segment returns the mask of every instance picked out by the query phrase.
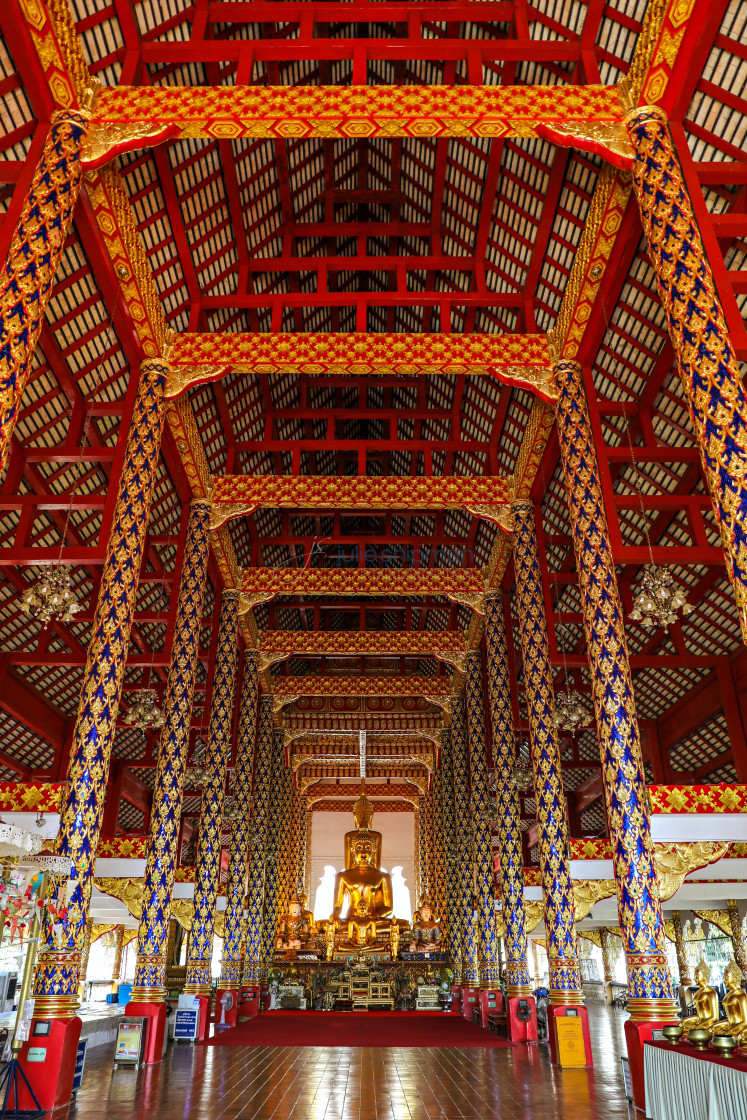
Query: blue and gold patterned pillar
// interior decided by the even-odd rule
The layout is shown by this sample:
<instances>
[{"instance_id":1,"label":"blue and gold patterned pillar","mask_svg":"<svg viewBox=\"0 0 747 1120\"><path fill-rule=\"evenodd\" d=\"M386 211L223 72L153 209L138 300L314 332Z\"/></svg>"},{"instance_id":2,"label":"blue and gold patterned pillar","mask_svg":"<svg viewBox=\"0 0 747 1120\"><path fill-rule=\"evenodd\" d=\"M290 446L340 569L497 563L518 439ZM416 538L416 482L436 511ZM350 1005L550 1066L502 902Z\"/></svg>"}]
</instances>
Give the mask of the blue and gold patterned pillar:
<instances>
[{"instance_id":1,"label":"blue and gold patterned pillar","mask_svg":"<svg viewBox=\"0 0 747 1120\"><path fill-rule=\"evenodd\" d=\"M492 722L493 759L496 777L496 790L502 908L505 930L504 940L506 951L506 991L509 996L524 997L532 994L527 962L527 940L525 928L524 874L520 824L519 798L513 779L515 750L506 636L501 592L493 592L486 597L486 639L488 688Z\"/></svg>"},{"instance_id":2,"label":"blue and gold patterned pillar","mask_svg":"<svg viewBox=\"0 0 747 1120\"><path fill-rule=\"evenodd\" d=\"M458 855L458 918L461 947L461 975L459 981L463 987L474 988L479 987L478 944L475 936L476 930L473 918L474 906L474 861L473 838L470 824L469 761L464 697L460 695L453 701L451 739L453 754L454 798ZM457 962L455 958L455 973L457 968Z\"/></svg>"},{"instance_id":3,"label":"blue and gold patterned pillar","mask_svg":"<svg viewBox=\"0 0 747 1120\"><path fill-rule=\"evenodd\" d=\"M539 858L542 881L550 982L550 1003L556 1006L582 1004L582 989L575 926L575 903L570 868L570 845L557 733L553 725L554 698L533 503L517 500L513 505L514 535L514 554L526 701L529 714L531 752L537 808Z\"/></svg>"},{"instance_id":4,"label":"blue and gold patterned pillar","mask_svg":"<svg viewBox=\"0 0 747 1120\"><path fill-rule=\"evenodd\" d=\"M219 984L221 991L239 991L241 984L241 958L244 929L244 913L249 834L249 818L251 806L258 704L258 653L250 649L245 655L238 733L234 798L240 814L232 825L226 894L225 935L221 972Z\"/></svg>"},{"instance_id":5,"label":"blue and gold patterned pillar","mask_svg":"<svg viewBox=\"0 0 747 1120\"><path fill-rule=\"evenodd\" d=\"M90 117L89 111L67 110L53 113L47 138L25 199L0 278L0 480L4 473L21 401L66 239L72 223L74 208L80 192L82 172L80 156Z\"/></svg>"},{"instance_id":6,"label":"blue and gold patterned pillar","mask_svg":"<svg viewBox=\"0 0 747 1120\"><path fill-rule=\"evenodd\" d=\"M487 752L481 654L473 651L467 659L466 700L470 771L472 817L474 824L476 887L479 933L480 982L483 989L496 990L500 985L500 980L495 915L494 873L492 855L492 822L495 816L488 789Z\"/></svg>"},{"instance_id":7,"label":"blue and gold patterned pillar","mask_svg":"<svg viewBox=\"0 0 747 1120\"><path fill-rule=\"evenodd\" d=\"M212 991L211 967L215 921L215 913L221 857L221 837L227 766L230 754L238 649L239 591L227 590L222 594L215 662L206 758L207 774L202 794L195 870L194 907L188 955L185 993L208 998Z\"/></svg>"},{"instance_id":8,"label":"blue and gold patterned pillar","mask_svg":"<svg viewBox=\"0 0 747 1120\"><path fill-rule=\"evenodd\" d=\"M139 929L135 981L131 997L132 1001L162 1002L166 997L165 976L168 934L181 812L183 779L187 757L209 550L208 534L210 503L204 499L191 502L174 628L174 637L164 702L165 721L159 745L147 850L142 913Z\"/></svg>"},{"instance_id":9,"label":"blue and gold patterned pillar","mask_svg":"<svg viewBox=\"0 0 747 1120\"><path fill-rule=\"evenodd\" d=\"M633 184L649 252L692 423L698 441L703 471L710 490L725 555L726 566L734 590L743 639L747 643L747 535L744 530L747 505L747 398L741 372L692 205L662 109L644 105L627 114L626 123L634 153Z\"/></svg>"},{"instance_id":10,"label":"blue and gold patterned pillar","mask_svg":"<svg viewBox=\"0 0 747 1120\"><path fill-rule=\"evenodd\" d=\"M71 889L62 936L56 941L50 923L45 920L34 987L36 1018L72 1017L78 1005L78 973L92 888L96 851L103 817L111 752L127 656L164 419L164 389L169 366L162 359L143 362L118 490L117 499L87 655L61 818L57 852L72 859Z\"/></svg>"},{"instance_id":11,"label":"blue and gold patterned pillar","mask_svg":"<svg viewBox=\"0 0 747 1120\"><path fill-rule=\"evenodd\" d=\"M276 939L278 899L281 874L280 869L282 854L282 831L286 793L284 778L285 771L282 732L274 731L271 774L268 807L265 859L265 884L262 929L262 955L261 978L265 979L270 968Z\"/></svg>"},{"instance_id":12,"label":"blue and gold patterned pillar","mask_svg":"<svg viewBox=\"0 0 747 1120\"><path fill-rule=\"evenodd\" d=\"M432 795L431 800L434 823L433 835L434 871L434 880L432 904L441 922L442 938L442 950L447 951L449 942L448 933L447 878L447 868L445 856L443 816L443 785L441 767L434 771L432 779Z\"/></svg>"},{"instance_id":13,"label":"blue and gold patterned pillar","mask_svg":"<svg viewBox=\"0 0 747 1120\"><path fill-rule=\"evenodd\" d=\"M444 853L447 886L446 893L447 919L449 939L449 949L452 957L457 955L461 956L460 938L458 933L457 908L457 888L458 884L457 853L455 830L453 775L453 762L450 730L444 730L442 734L441 749L441 780L442 814L444 841Z\"/></svg>"},{"instance_id":14,"label":"blue and gold patterned pillar","mask_svg":"<svg viewBox=\"0 0 747 1120\"><path fill-rule=\"evenodd\" d=\"M665 935L651 834L642 755L623 620L623 616L582 375L579 363L562 361L554 367L558 386L557 429L566 482L568 507L573 536L601 757L606 810L611 838L620 918L629 982L628 1008L634 1020L647 1021L672 1014L675 1008L665 949Z\"/></svg>"},{"instance_id":15,"label":"blue and gold patterned pillar","mask_svg":"<svg viewBox=\"0 0 747 1120\"><path fill-rule=\"evenodd\" d=\"M262 963L262 922L265 886L265 853L267 833L268 801L273 768L274 738L272 719L272 698L263 696L260 700L257 733L248 865L248 911L246 933L246 948L243 980L245 985L256 988L259 982Z\"/></svg>"}]
</instances>

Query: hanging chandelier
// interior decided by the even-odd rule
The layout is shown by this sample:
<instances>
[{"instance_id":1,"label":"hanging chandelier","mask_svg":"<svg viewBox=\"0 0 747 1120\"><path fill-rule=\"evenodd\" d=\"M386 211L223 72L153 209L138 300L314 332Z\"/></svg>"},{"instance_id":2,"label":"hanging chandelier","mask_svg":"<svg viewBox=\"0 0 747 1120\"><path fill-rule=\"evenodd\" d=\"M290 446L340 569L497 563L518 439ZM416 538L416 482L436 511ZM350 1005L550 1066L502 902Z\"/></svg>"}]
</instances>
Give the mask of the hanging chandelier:
<instances>
[{"instance_id":1,"label":"hanging chandelier","mask_svg":"<svg viewBox=\"0 0 747 1120\"><path fill-rule=\"evenodd\" d=\"M555 696L555 710L552 721L554 727L559 730L568 731L574 735L592 722L592 715L583 704L581 694L571 688L569 683L564 691Z\"/></svg>"},{"instance_id":2,"label":"hanging chandelier","mask_svg":"<svg viewBox=\"0 0 747 1120\"><path fill-rule=\"evenodd\" d=\"M524 790L530 787L533 783L533 773L532 769L528 743L525 739L520 739L517 744L515 755L513 770L511 778L512 783L517 790Z\"/></svg>"},{"instance_id":3,"label":"hanging chandelier","mask_svg":"<svg viewBox=\"0 0 747 1120\"><path fill-rule=\"evenodd\" d=\"M691 613L693 608L687 601L686 596L668 568L650 564L644 567L639 589L634 601L630 618L641 623L646 628L667 627L677 621L679 610L684 618Z\"/></svg>"},{"instance_id":4,"label":"hanging chandelier","mask_svg":"<svg viewBox=\"0 0 747 1120\"><path fill-rule=\"evenodd\" d=\"M205 758L205 749L203 744L198 740L195 749L194 756L192 762L185 771L184 784L184 788L199 788L204 786L206 782L208 773L208 769Z\"/></svg>"},{"instance_id":5,"label":"hanging chandelier","mask_svg":"<svg viewBox=\"0 0 747 1120\"><path fill-rule=\"evenodd\" d=\"M223 821L224 825L232 825L236 823L242 818L243 814L240 805L235 797L227 797L224 802L223 815Z\"/></svg>"},{"instance_id":6,"label":"hanging chandelier","mask_svg":"<svg viewBox=\"0 0 747 1120\"><path fill-rule=\"evenodd\" d=\"M72 589L71 568L65 565L50 565L41 566L39 579L25 590L22 597L22 606L25 611L46 625L56 619L62 622L72 622L74 615L83 609L78 602Z\"/></svg>"},{"instance_id":7,"label":"hanging chandelier","mask_svg":"<svg viewBox=\"0 0 747 1120\"><path fill-rule=\"evenodd\" d=\"M143 689L135 693L134 701L127 712L123 717L123 722L130 726L141 730L152 729L160 729L165 723L165 713L158 705L158 695L153 689Z\"/></svg>"}]
</instances>

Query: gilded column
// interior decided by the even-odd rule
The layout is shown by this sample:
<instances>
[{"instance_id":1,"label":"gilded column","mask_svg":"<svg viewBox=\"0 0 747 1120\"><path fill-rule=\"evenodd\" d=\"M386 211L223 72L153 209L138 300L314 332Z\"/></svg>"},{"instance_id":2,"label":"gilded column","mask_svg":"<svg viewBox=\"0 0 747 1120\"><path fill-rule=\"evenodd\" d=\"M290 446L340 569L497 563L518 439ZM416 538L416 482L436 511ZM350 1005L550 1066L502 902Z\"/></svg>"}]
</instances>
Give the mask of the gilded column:
<instances>
[{"instance_id":1,"label":"gilded column","mask_svg":"<svg viewBox=\"0 0 747 1120\"><path fill-rule=\"evenodd\" d=\"M239 991L241 984L241 959L244 928L244 912L249 836L249 817L251 805L258 703L258 652L249 649L245 655L238 732L234 799L240 815L232 823L226 893L225 936L219 985L222 990Z\"/></svg>"},{"instance_id":2,"label":"gilded column","mask_svg":"<svg viewBox=\"0 0 747 1120\"><path fill-rule=\"evenodd\" d=\"M115 936L115 950L114 959L112 967L112 986L111 990L112 994L118 993L120 975L122 963L124 936L124 925L117 925L114 930Z\"/></svg>"},{"instance_id":3,"label":"gilded column","mask_svg":"<svg viewBox=\"0 0 747 1120\"><path fill-rule=\"evenodd\" d=\"M467 659L466 702L470 767L471 805L474 828L476 887L479 933L480 987L487 989L497 988L500 984L495 909L494 875L492 855L492 825L495 815L491 807L488 786L487 751L482 673L482 658L480 652L472 652Z\"/></svg>"},{"instance_id":4,"label":"gilded column","mask_svg":"<svg viewBox=\"0 0 747 1120\"><path fill-rule=\"evenodd\" d=\"M729 916L731 928L731 935L735 960L744 976L747 976L747 949L743 932L742 920L739 910L739 904L736 899L727 900L727 909Z\"/></svg>"},{"instance_id":5,"label":"gilded column","mask_svg":"<svg viewBox=\"0 0 747 1120\"><path fill-rule=\"evenodd\" d=\"M427 791L420 799L419 828L420 889L421 887L420 899L430 895L431 891L430 870L431 859L430 854L430 841L432 830L430 795Z\"/></svg>"},{"instance_id":6,"label":"gilded column","mask_svg":"<svg viewBox=\"0 0 747 1120\"><path fill-rule=\"evenodd\" d=\"M414 834L414 867L415 871L414 910L419 906L421 895L421 865L420 842L420 797L414 805L414 818L413 822Z\"/></svg>"},{"instance_id":7,"label":"gilded column","mask_svg":"<svg viewBox=\"0 0 747 1120\"><path fill-rule=\"evenodd\" d=\"M164 700L165 723L160 737L146 857L142 912L139 928L134 987L131 998L135 1001L160 1002L166 998L165 972L168 961L168 938L181 812L183 782L187 757L209 550L208 533L210 505L205 499L191 502L175 620L172 651Z\"/></svg>"},{"instance_id":8,"label":"gilded column","mask_svg":"<svg viewBox=\"0 0 747 1120\"><path fill-rule=\"evenodd\" d=\"M583 1002L575 926L575 903L570 868L570 845L557 734L553 726L554 700L533 505L530 501L515 501L513 505L515 564L520 632L537 811L539 859L542 879L549 973L550 1001L552 1005L577 1005Z\"/></svg>"},{"instance_id":9,"label":"gilded column","mask_svg":"<svg viewBox=\"0 0 747 1120\"><path fill-rule=\"evenodd\" d=\"M70 894L63 931L57 943L46 910L34 987L36 1018L72 1017L78 1004L78 974L93 880L95 857L104 812L110 757L126 662L164 418L164 390L168 366L163 360L150 360L143 363L126 448L94 620L91 629L61 816L57 853L72 859Z\"/></svg>"},{"instance_id":10,"label":"gilded column","mask_svg":"<svg viewBox=\"0 0 747 1120\"><path fill-rule=\"evenodd\" d=\"M277 924L277 912L281 873L282 833L286 792L284 780L284 754L280 732L274 732L272 776L268 802L265 866L265 886L262 931L262 967L264 974L262 978L266 977L274 950Z\"/></svg>"},{"instance_id":11,"label":"gilded column","mask_svg":"<svg viewBox=\"0 0 747 1120\"><path fill-rule=\"evenodd\" d=\"M255 986L259 983L262 960L262 922L265 882L265 860L267 836L268 799L273 768L274 736L272 721L272 697L264 697L260 699L257 732L257 739L250 833L250 844L248 866L248 907L245 962L243 979L245 985Z\"/></svg>"},{"instance_id":12,"label":"gilded column","mask_svg":"<svg viewBox=\"0 0 747 1120\"><path fill-rule=\"evenodd\" d=\"M53 113L47 138L25 199L0 280L0 479L4 474L18 413L66 239L72 223L74 208L80 192L82 174L80 156L90 117L89 111L66 110Z\"/></svg>"},{"instance_id":13,"label":"gilded column","mask_svg":"<svg viewBox=\"0 0 747 1120\"><path fill-rule=\"evenodd\" d=\"M194 907L187 964L185 993L208 997L212 989L211 967L221 852L221 838L227 766L231 749L231 735L236 679L239 592L226 589L222 594L214 672L206 758L207 774L202 793L195 872Z\"/></svg>"},{"instance_id":14,"label":"gilded column","mask_svg":"<svg viewBox=\"0 0 747 1120\"><path fill-rule=\"evenodd\" d=\"M496 779L497 819L503 918L505 928L504 939L506 955L506 989L509 996L525 997L532 994L527 962L527 940L525 924L523 851L521 842L519 797L513 778L515 746L508 663L508 654L502 597L500 593L488 594L486 605L486 637L488 688L491 713L493 757Z\"/></svg>"},{"instance_id":15,"label":"gilded column","mask_svg":"<svg viewBox=\"0 0 747 1120\"><path fill-rule=\"evenodd\" d=\"M453 762L450 730L444 730L442 734L441 753L441 778L442 816L444 840L444 854L446 877L446 894L447 920L450 955L455 956L459 942L456 901L458 876L457 871L453 779Z\"/></svg>"},{"instance_id":16,"label":"gilded column","mask_svg":"<svg viewBox=\"0 0 747 1120\"><path fill-rule=\"evenodd\" d=\"M306 898L308 907L313 911L312 886L311 876L312 874L312 864L311 860L312 844L313 811L309 806L309 802L306 798L305 823L305 859L303 883L304 889L304 894Z\"/></svg>"},{"instance_id":17,"label":"gilded column","mask_svg":"<svg viewBox=\"0 0 747 1120\"><path fill-rule=\"evenodd\" d=\"M293 815L293 786L290 772L284 765L285 758L283 751L280 756L281 769L279 779L281 797L278 827L278 882L276 902L276 920L274 929L270 957L274 951L274 947L277 925L280 919L287 911L288 900L294 888L292 819Z\"/></svg>"},{"instance_id":18,"label":"gilded column","mask_svg":"<svg viewBox=\"0 0 747 1120\"><path fill-rule=\"evenodd\" d=\"M303 890L303 875L305 839L304 835L305 825L305 799L293 787L291 778L290 784L288 838L285 879L285 891L282 902L282 914L286 911L290 899L294 894L299 897ZM291 776L286 769L286 783Z\"/></svg>"},{"instance_id":19,"label":"gilded column","mask_svg":"<svg viewBox=\"0 0 747 1120\"><path fill-rule=\"evenodd\" d=\"M559 396L557 407L557 430L566 483L568 509L572 529L602 766L602 777L618 895L618 905L629 984L628 1009L636 1022L672 1014L675 1008L665 949L665 936L651 834L643 761L620 598L580 364L563 360L554 367Z\"/></svg>"},{"instance_id":20,"label":"gilded column","mask_svg":"<svg viewBox=\"0 0 747 1120\"><path fill-rule=\"evenodd\" d=\"M693 980L691 974L691 967L689 963L685 938L682 924L680 910L672 911L672 921L679 976L679 984L686 987L693 985Z\"/></svg>"},{"instance_id":21,"label":"gilded column","mask_svg":"<svg viewBox=\"0 0 747 1120\"><path fill-rule=\"evenodd\" d=\"M432 803L434 818L434 878L433 905L441 921L442 935L442 948L445 952L448 947L448 918L446 872L446 865L444 845L444 838L442 792L442 776L440 768L433 773Z\"/></svg>"},{"instance_id":22,"label":"gilded column","mask_svg":"<svg viewBox=\"0 0 747 1120\"><path fill-rule=\"evenodd\" d=\"M473 839L470 829L469 759L468 754L465 703L463 695L453 700L451 739L453 751L454 801L458 846L458 924L461 952L461 971L458 971L455 945L455 979L465 987L479 987L478 947L475 935L475 925L473 920L474 902L474 864Z\"/></svg>"},{"instance_id":23,"label":"gilded column","mask_svg":"<svg viewBox=\"0 0 747 1120\"><path fill-rule=\"evenodd\" d=\"M747 400L739 366L711 270L663 111L659 107L643 106L628 114L626 122L634 152L633 184L673 348L692 423L698 440L704 475L708 483L724 548L727 570L734 589L743 638L747 642L747 537L744 530L744 511L747 506Z\"/></svg>"}]
</instances>

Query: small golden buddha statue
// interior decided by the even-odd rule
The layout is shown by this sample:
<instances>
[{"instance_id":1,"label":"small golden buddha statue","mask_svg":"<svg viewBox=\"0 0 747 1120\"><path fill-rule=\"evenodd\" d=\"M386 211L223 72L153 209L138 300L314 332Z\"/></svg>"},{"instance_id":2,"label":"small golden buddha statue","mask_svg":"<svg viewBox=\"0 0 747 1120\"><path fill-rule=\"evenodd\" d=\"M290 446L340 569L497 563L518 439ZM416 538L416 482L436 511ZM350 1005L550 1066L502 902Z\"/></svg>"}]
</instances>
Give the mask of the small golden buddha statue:
<instances>
[{"instance_id":1,"label":"small golden buddha statue","mask_svg":"<svg viewBox=\"0 0 747 1120\"><path fill-rule=\"evenodd\" d=\"M425 895L421 901L419 910L415 913L413 921L413 938L410 944L410 952L418 952L427 953L437 951L441 940L441 929L440 922L434 918L433 910L429 898Z\"/></svg>"},{"instance_id":2,"label":"small golden buddha statue","mask_svg":"<svg viewBox=\"0 0 747 1120\"><path fill-rule=\"evenodd\" d=\"M724 983L727 989L727 993L723 1000L723 1007L726 1018L716 1023L713 1027L713 1035L719 1034L730 1035L739 1039L742 1045L747 1038L747 995L742 987L742 971L733 960L727 967L724 973Z\"/></svg>"},{"instance_id":3,"label":"small golden buddha statue","mask_svg":"<svg viewBox=\"0 0 747 1120\"><path fill-rule=\"evenodd\" d=\"M280 922L278 928L278 935L276 941L276 952L298 951L304 948L309 941L311 934L308 921L303 912L301 900L294 894L289 901L287 912Z\"/></svg>"},{"instance_id":4,"label":"small golden buddha statue","mask_svg":"<svg viewBox=\"0 0 747 1120\"><path fill-rule=\"evenodd\" d=\"M694 997L696 1014L686 1018L681 1022L685 1033L691 1029L696 1028L712 1029L718 1021L719 1013L718 995L710 985L710 970L705 961L701 960L695 970L695 980L699 987Z\"/></svg>"},{"instance_id":5,"label":"small golden buddha statue","mask_svg":"<svg viewBox=\"0 0 747 1120\"><path fill-rule=\"evenodd\" d=\"M393 896L391 876L380 869L381 834L370 829L373 816L373 806L365 794L365 783L362 783L360 796L354 806L355 831L347 833L345 837L346 867L335 876L334 905L330 921L333 926L347 925L347 948L370 951L380 934L391 929L393 918ZM346 900L348 905L346 919L340 917Z\"/></svg>"}]
</instances>

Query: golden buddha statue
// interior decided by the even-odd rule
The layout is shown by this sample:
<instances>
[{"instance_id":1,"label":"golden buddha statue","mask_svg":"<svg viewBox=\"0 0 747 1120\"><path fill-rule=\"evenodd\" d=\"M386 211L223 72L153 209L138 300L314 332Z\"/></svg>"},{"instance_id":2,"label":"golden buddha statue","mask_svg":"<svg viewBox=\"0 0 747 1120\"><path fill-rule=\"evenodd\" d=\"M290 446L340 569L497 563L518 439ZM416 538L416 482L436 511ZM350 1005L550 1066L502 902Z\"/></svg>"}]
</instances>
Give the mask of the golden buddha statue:
<instances>
[{"instance_id":1,"label":"golden buddha statue","mask_svg":"<svg viewBox=\"0 0 747 1120\"><path fill-rule=\"evenodd\" d=\"M380 868L382 835L370 829L373 816L373 805L366 795L363 781L360 795L353 809L356 829L345 836L345 869L335 876L334 906L329 923L336 929L347 925L347 940L340 943L340 949L372 952L377 941L381 943L384 932L391 933L392 927L397 924L393 917L393 896L391 876ZM342 920L341 915L346 900L348 904L347 916Z\"/></svg>"},{"instance_id":2,"label":"golden buddha statue","mask_svg":"<svg viewBox=\"0 0 747 1120\"><path fill-rule=\"evenodd\" d=\"M701 1028L712 1030L718 1020L719 1014L719 1005L717 992L710 986L710 969L702 958L695 970L695 980L699 987L694 997L696 1014L681 1021L685 1033L694 1028Z\"/></svg>"},{"instance_id":3,"label":"golden buddha statue","mask_svg":"<svg viewBox=\"0 0 747 1120\"><path fill-rule=\"evenodd\" d=\"M434 918L433 910L429 899L424 895L420 905L413 918L413 937L409 945L410 952L428 953L438 951L441 939L441 928L440 921Z\"/></svg>"},{"instance_id":4,"label":"golden buddha statue","mask_svg":"<svg viewBox=\"0 0 747 1120\"><path fill-rule=\"evenodd\" d=\"M278 928L278 934L275 947L277 952L299 951L307 947L312 934L308 921L303 910L301 900L294 894L289 900L287 912L280 921Z\"/></svg>"},{"instance_id":5,"label":"golden buddha statue","mask_svg":"<svg viewBox=\"0 0 747 1120\"><path fill-rule=\"evenodd\" d=\"M726 1018L716 1023L713 1027L713 1035L719 1034L730 1035L737 1038L742 1046L747 1040L747 995L742 987L742 971L734 960L727 967L724 973L724 983L728 992L723 1000L723 1007Z\"/></svg>"}]
</instances>

